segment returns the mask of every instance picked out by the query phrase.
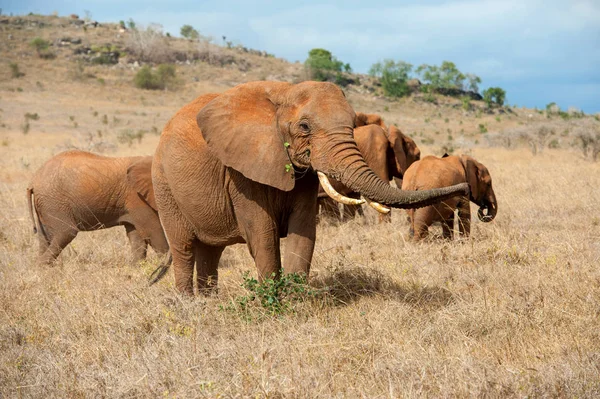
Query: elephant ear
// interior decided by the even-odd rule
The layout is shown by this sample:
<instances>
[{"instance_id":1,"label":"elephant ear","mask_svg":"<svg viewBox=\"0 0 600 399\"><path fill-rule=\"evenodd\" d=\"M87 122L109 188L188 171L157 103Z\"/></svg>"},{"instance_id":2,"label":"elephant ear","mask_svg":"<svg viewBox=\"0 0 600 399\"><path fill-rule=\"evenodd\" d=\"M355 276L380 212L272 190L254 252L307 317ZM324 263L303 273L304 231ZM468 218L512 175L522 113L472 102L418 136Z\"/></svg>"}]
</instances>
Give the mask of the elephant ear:
<instances>
[{"instance_id":1,"label":"elephant ear","mask_svg":"<svg viewBox=\"0 0 600 399\"><path fill-rule=\"evenodd\" d=\"M153 156L147 156L129 166L127 170L127 178L129 186L133 188L145 201L149 206L156 210L158 209L156 203L152 182L151 172Z\"/></svg>"},{"instance_id":2,"label":"elephant ear","mask_svg":"<svg viewBox=\"0 0 600 399\"><path fill-rule=\"evenodd\" d=\"M470 201L476 202L480 197L479 170L478 164L471 156L461 155L460 158L464 168L465 169L466 179L470 187Z\"/></svg>"},{"instance_id":3,"label":"elephant ear","mask_svg":"<svg viewBox=\"0 0 600 399\"><path fill-rule=\"evenodd\" d=\"M236 170L251 180L286 191L292 190L295 184L293 168L289 159L283 138L278 129L276 117L280 96L291 84L282 82L253 82L234 87L209 102L197 115L197 123L210 150L223 164Z\"/></svg>"},{"instance_id":4,"label":"elephant ear","mask_svg":"<svg viewBox=\"0 0 600 399\"><path fill-rule=\"evenodd\" d=\"M401 178L408 167L406 142L405 141L406 136L395 126L391 125L388 132L388 137L389 141L394 153L394 162L390 166L390 170L396 172L391 174L395 177Z\"/></svg>"}]
</instances>

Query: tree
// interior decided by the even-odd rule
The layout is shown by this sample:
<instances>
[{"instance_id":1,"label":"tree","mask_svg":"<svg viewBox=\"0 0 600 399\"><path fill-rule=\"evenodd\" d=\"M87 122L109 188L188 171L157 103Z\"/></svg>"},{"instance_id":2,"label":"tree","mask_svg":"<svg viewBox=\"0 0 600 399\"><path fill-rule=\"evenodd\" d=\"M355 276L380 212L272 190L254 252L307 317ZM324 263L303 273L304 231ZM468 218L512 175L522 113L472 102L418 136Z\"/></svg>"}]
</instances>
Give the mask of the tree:
<instances>
[{"instance_id":1,"label":"tree","mask_svg":"<svg viewBox=\"0 0 600 399\"><path fill-rule=\"evenodd\" d=\"M347 71L351 70L350 64L345 64L332 55L330 51L320 48L316 48L309 51L309 55L305 62L305 65L309 71L310 77L315 80L320 81L325 81L336 75L330 72L341 72L344 67Z\"/></svg>"},{"instance_id":2,"label":"tree","mask_svg":"<svg viewBox=\"0 0 600 399\"><path fill-rule=\"evenodd\" d=\"M440 67L434 65L422 64L416 69L416 73L419 74L424 82L428 82L432 89L449 89L470 90L478 93L478 84L481 83L481 78L473 74L464 74L460 71L458 69L454 63L449 61L443 61ZM466 79L467 84L464 83Z\"/></svg>"},{"instance_id":3,"label":"tree","mask_svg":"<svg viewBox=\"0 0 600 399\"><path fill-rule=\"evenodd\" d=\"M378 62L372 65L369 71L370 75L379 79L385 94L392 97L401 97L409 94L410 90L407 84L407 81L412 70L412 65L403 61L398 61L396 62L390 59L386 59L382 62Z\"/></svg>"},{"instance_id":4,"label":"tree","mask_svg":"<svg viewBox=\"0 0 600 399\"><path fill-rule=\"evenodd\" d=\"M468 72L465 76L468 82L467 87L467 89L473 92L478 93L479 91L479 87L477 86L481 83L481 79L479 76L469 73Z\"/></svg>"},{"instance_id":5,"label":"tree","mask_svg":"<svg viewBox=\"0 0 600 399\"><path fill-rule=\"evenodd\" d=\"M181 26L180 33L182 37L192 40L197 40L200 36L198 31L190 25L186 25Z\"/></svg>"},{"instance_id":6,"label":"tree","mask_svg":"<svg viewBox=\"0 0 600 399\"><path fill-rule=\"evenodd\" d=\"M503 106L505 100L506 92L502 89L498 87L491 87L483 91L483 99L486 103L488 107L491 107L492 103L494 103L500 106Z\"/></svg>"}]
</instances>

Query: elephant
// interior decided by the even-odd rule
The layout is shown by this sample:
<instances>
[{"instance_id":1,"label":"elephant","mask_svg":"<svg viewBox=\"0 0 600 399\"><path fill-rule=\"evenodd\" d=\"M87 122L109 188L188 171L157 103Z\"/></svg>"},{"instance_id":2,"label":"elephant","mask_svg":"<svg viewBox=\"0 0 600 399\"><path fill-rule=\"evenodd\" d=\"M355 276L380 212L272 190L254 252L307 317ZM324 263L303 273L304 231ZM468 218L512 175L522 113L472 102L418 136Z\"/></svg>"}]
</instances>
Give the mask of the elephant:
<instances>
[{"instance_id":1,"label":"elephant","mask_svg":"<svg viewBox=\"0 0 600 399\"><path fill-rule=\"evenodd\" d=\"M458 208L459 228L459 233L466 238L470 235L471 216L470 211L470 200L479 206L478 217L482 222L490 222L496 217L498 206L492 183L491 175L485 166L470 156L465 155L457 156L449 156L445 154L442 158L427 156L411 165L405 173L402 186L402 190L426 190L438 187L465 182L469 183L470 189L469 198L458 196L437 204L417 209L407 210L410 224L410 234L416 242L428 235L428 227L435 222L441 222L443 230L443 238L453 239L454 221L454 210Z\"/></svg>"},{"instance_id":2,"label":"elephant","mask_svg":"<svg viewBox=\"0 0 600 399\"><path fill-rule=\"evenodd\" d=\"M238 243L246 243L257 268L259 281L269 278L278 279L281 273L298 273L308 278L316 237L317 194L319 181L326 182L328 176L339 180L368 199L386 205L401 208L425 206L468 191L466 184L419 192L403 192L380 180L365 162L353 139L355 114L341 89L332 83L307 81L298 84L260 81L241 84L220 94L212 93L202 95L180 109L165 126L153 159L152 177L159 214L170 245L176 288L183 294L194 295L194 264L198 294L209 295L217 290L219 260L225 247ZM283 267L279 240L287 236ZM162 277L166 272L167 265L154 271ZM332 191L331 195L341 200L348 199Z\"/></svg>"},{"instance_id":3,"label":"elephant","mask_svg":"<svg viewBox=\"0 0 600 399\"><path fill-rule=\"evenodd\" d=\"M91 231L120 225L124 226L132 248L133 262L145 259L148 243L159 255L168 252L168 244L160 223L152 185L151 174L152 156L120 157L106 157L79 150L72 150L58 154L46 162L34 175L27 189L28 207L34 233L38 235L39 243L39 261L43 264L52 264L61 252L75 237L79 231Z\"/></svg>"},{"instance_id":4,"label":"elephant","mask_svg":"<svg viewBox=\"0 0 600 399\"><path fill-rule=\"evenodd\" d=\"M385 126L378 115L357 113L357 124L367 119L358 115L369 116L368 120L374 122L354 129L354 138L360 151L368 165L381 180L388 181L395 179L397 187L401 187L403 174L412 163L420 159L420 150L414 141L409 137L403 134L396 126L391 125L386 132ZM323 215L339 218L338 205L320 188L319 195ZM354 218L356 212L362 213L361 205L344 205L342 219ZM357 198L358 194L353 192L339 182L332 182L336 190L351 198ZM379 222L391 222L391 213L384 214L379 213Z\"/></svg>"},{"instance_id":5,"label":"elephant","mask_svg":"<svg viewBox=\"0 0 600 399\"><path fill-rule=\"evenodd\" d=\"M388 130L381 116L377 114L369 114L360 112L356 112L355 127L358 127L370 125L376 125L380 127L385 130Z\"/></svg>"}]
</instances>

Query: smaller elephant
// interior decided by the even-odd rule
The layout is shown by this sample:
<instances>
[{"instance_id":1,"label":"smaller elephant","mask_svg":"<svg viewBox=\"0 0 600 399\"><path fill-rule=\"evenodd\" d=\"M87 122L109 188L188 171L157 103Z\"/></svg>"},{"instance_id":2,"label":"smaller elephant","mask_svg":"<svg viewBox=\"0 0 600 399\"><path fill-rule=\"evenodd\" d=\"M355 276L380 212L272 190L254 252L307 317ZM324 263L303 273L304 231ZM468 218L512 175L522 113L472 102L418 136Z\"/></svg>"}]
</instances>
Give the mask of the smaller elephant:
<instances>
[{"instance_id":1,"label":"smaller elephant","mask_svg":"<svg viewBox=\"0 0 600 399\"><path fill-rule=\"evenodd\" d=\"M459 231L462 236L469 237L471 218L470 211L470 200L479 206L478 217L482 222L491 222L497 214L498 206L489 171L484 165L467 155L455 156L449 156L445 154L442 158L427 156L411 165L405 173L402 185L402 190L423 190L453 184L467 182L470 186L470 197L457 196L436 204L418 209L407 210L410 224L410 234L415 241L425 238L428 234L428 227L435 222L441 222L444 238L452 239L454 226L454 210L458 208Z\"/></svg>"},{"instance_id":2,"label":"smaller elephant","mask_svg":"<svg viewBox=\"0 0 600 399\"><path fill-rule=\"evenodd\" d=\"M377 114L368 114L357 111L355 121L355 127L359 127L369 125L376 125L387 131L387 127L383 121L382 117Z\"/></svg>"},{"instance_id":3,"label":"smaller elephant","mask_svg":"<svg viewBox=\"0 0 600 399\"><path fill-rule=\"evenodd\" d=\"M409 137L403 134L397 127L392 125L387 129L378 115L357 113L356 121L357 125L364 121L373 122L366 125L362 125L354 129L354 138L360 151L369 167L373 170L378 177L387 182L393 179L401 179L407 168L414 162L420 159L420 151L415 142ZM324 214L335 218L339 218L338 205L321 189L319 195ZM357 212L362 213L361 205L343 205L343 219L353 218ZM337 181L331 181L334 188L339 192L350 198L359 198L358 194L350 190ZM379 213L379 222L391 222L391 213L383 214ZM401 185L401 181L396 183L399 188Z\"/></svg>"},{"instance_id":4,"label":"smaller elephant","mask_svg":"<svg viewBox=\"0 0 600 399\"><path fill-rule=\"evenodd\" d=\"M168 244L158 216L151 176L152 156L143 156L118 158L102 156L83 151L74 150L61 153L48 160L34 175L27 189L27 199L34 232L39 236L39 261L44 264L52 263L66 246L73 240L79 231L92 231L120 225L124 226L132 248L134 263L145 258L148 244L152 246L157 253L162 254L168 252Z\"/></svg>"}]
</instances>

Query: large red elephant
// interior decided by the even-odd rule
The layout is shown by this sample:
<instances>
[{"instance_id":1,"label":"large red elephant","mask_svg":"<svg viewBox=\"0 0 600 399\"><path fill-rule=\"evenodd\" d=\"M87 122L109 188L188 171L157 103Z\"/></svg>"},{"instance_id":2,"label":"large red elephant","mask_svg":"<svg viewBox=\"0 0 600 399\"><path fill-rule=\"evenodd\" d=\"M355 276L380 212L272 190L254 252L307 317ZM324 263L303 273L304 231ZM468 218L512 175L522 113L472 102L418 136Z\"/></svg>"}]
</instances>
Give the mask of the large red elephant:
<instances>
[{"instance_id":1,"label":"large red elephant","mask_svg":"<svg viewBox=\"0 0 600 399\"><path fill-rule=\"evenodd\" d=\"M246 242L257 267L259 279L277 275L282 268L279 239L287 237L283 266L284 272L300 272L308 275L315 244L318 180L333 177L366 198L392 207L409 208L425 206L468 191L466 184L420 192L407 192L394 188L382 180L367 166L353 138L355 114L339 87L331 83L311 82L292 84L281 82L252 82L237 86L221 94L205 94L184 107L166 124L154 157L152 172L155 194L161 220L171 247L176 286L182 293L193 294L193 277L195 264L199 292L208 293L217 285L219 259L225 247L232 244Z\"/></svg>"}]
</instances>

